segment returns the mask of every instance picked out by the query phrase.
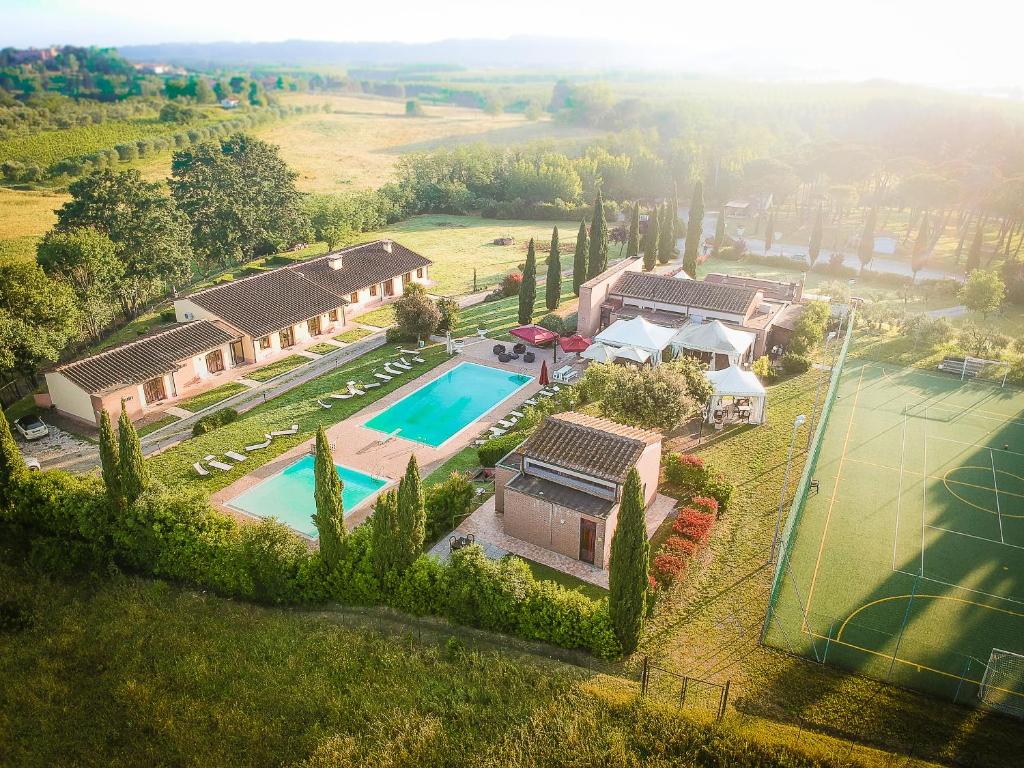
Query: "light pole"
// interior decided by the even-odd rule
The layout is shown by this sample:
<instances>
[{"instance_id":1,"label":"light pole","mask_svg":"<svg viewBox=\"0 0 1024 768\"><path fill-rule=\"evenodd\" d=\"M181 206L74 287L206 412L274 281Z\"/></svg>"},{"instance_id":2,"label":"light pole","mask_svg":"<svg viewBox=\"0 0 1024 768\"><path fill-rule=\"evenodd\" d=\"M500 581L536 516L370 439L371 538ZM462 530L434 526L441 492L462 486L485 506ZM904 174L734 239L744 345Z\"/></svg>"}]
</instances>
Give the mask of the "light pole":
<instances>
[{"instance_id":1,"label":"light pole","mask_svg":"<svg viewBox=\"0 0 1024 768\"><path fill-rule=\"evenodd\" d=\"M779 533L792 463L797 430L805 423L807 418L804 414L800 414L794 420L783 483L780 495L780 499L777 512L777 518L771 548L769 563L774 562L777 550Z\"/></svg>"}]
</instances>

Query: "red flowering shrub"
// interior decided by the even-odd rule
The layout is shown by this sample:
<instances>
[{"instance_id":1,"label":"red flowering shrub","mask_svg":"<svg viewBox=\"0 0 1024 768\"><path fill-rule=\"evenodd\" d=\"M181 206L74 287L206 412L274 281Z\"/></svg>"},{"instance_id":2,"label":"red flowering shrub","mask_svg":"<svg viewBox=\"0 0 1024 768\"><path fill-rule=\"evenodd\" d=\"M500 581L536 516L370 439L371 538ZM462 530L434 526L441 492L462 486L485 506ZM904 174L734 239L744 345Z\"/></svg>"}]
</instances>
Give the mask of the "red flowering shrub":
<instances>
[{"instance_id":1,"label":"red flowering shrub","mask_svg":"<svg viewBox=\"0 0 1024 768\"><path fill-rule=\"evenodd\" d=\"M678 555L667 552L663 552L655 556L653 564L655 573L658 580L664 583L670 583L674 580L685 570L686 562L684 558Z\"/></svg>"},{"instance_id":2,"label":"red flowering shrub","mask_svg":"<svg viewBox=\"0 0 1024 768\"><path fill-rule=\"evenodd\" d=\"M673 525L673 531L693 541L699 545L706 543L709 538L715 518L713 514L702 512L693 508L687 507L680 510L676 521Z\"/></svg>"},{"instance_id":3,"label":"red flowering shrub","mask_svg":"<svg viewBox=\"0 0 1024 768\"><path fill-rule=\"evenodd\" d=\"M691 499L691 505L698 510L712 514L717 517L719 509L719 504L716 499L708 496L697 496Z\"/></svg>"},{"instance_id":4,"label":"red flowering shrub","mask_svg":"<svg viewBox=\"0 0 1024 768\"><path fill-rule=\"evenodd\" d=\"M503 277L500 288L502 296L506 297L515 296L519 294L523 279L523 275L518 272L510 272Z\"/></svg>"},{"instance_id":5,"label":"red flowering shrub","mask_svg":"<svg viewBox=\"0 0 1024 768\"><path fill-rule=\"evenodd\" d=\"M691 557L697 549L698 545L695 541L677 536L670 536L664 544L664 549L670 552L687 558Z\"/></svg>"},{"instance_id":6,"label":"red flowering shrub","mask_svg":"<svg viewBox=\"0 0 1024 768\"><path fill-rule=\"evenodd\" d=\"M665 477L670 484L681 487L701 489L705 480L706 472L703 459L697 455L670 453L664 460Z\"/></svg>"}]
</instances>

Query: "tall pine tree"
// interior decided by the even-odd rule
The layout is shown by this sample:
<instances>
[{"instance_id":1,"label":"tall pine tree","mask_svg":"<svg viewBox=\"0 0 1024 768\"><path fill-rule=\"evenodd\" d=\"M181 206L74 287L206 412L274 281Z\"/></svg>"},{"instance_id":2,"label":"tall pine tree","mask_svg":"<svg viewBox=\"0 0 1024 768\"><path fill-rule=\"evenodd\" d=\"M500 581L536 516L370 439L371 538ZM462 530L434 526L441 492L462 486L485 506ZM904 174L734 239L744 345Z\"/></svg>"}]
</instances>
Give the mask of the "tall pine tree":
<instances>
[{"instance_id":1,"label":"tall pine tree","mask_svg":"<svg viewBox=\"0 0 1024 768\"><path fill-rule=\"evenodd\" d=\"M697 261L703 229L703 221L705 210L702 182L698 180L695 184L688 214L684 251L683 268L686 273L696 279Z\"/></svg>"},{"instance_id":2,"label":"tall pine tree","mask_svg":"<svg viewBox=\"0 0 1024 768\"><path fill-rule=\"evenodd\" d=\"M813 267L820 255L823 236L823 222L824 214L822 205L819 205L817 211L808 246L808 253L810 264Z\"/></svg>"},{"instance_id":3,"label":"tall pine tree","mask_svg":"<svg viewBox=\"0 0 1024 768\"><path fill-rule=\"evenodd\" d=\"M724 210L721 208L716 218L716 224L713 247L713 256L718 257L719 256L726 237L726 222Z\"/></svg>"},{"instance_id":4,"label":"tall pine tree","mask_svg":"<svg viewBox=\"0 0 1024 768\"><path fill-rule=\"evenodd\" d=\"M657 262L659 222L658 221L658 209L656 205L649 214L644 238L643 257L644 270L649 271L653 270Z\"/></svg>"},{"instance_id":5,"label":"tall pine tree","mask_svg":"<svg viewBox=\"0 0 1024 768\"><path fill-rule=\"evenodd\" d=\"M640 251L640 234L639 230L640 220L640 210L639 201L633 206L627 243L626 256L627 259L636 258Z\"/></svg>"},{"instance_id":6,"label":"tall pine tree","mask_svg":"<svg viewBox=\"0 0 1024 768\"><path fill-rule=\"evenodd\" d=\"M10 429L10 425L4 413L0 412L0 457L0 521L8 519L13 515L16 495L19 486L27 477L28 471Z\"/></svg>"},{"instance_id":7,"label":"tall pine tree","mask_svg":"<svg viewBox=\"0 0 1024 768\"><path fill-rule=\"evenodd\" d=\"M519 293L518 320L520 325L527 325L531 323L536 297L536 256L534 239L530 238L527 256L523 271L523 277Z\"/></svg>"},{"instance_id":8,"label":"tall pine tree","mask_svg":"<svg viewBox=\"0 0 1024 768\"><path fill-rule=\"evenodd\" d=\"M392 488L378 495L371 520L372 530L372 561L375 573L382 584L389 573L396 572L398 565L399 530L398 519L398 495L396 489Z\"/></svg>"},{"instance_id":9,"label":"tall pine tree","mask_svg":"<svg viewBox=\"0 0 1024 768\"><path fill-rule=\"evenodd\" d=\"M396 549L398 555L397 568L399 572L404 572L422 553L425 535L426 517L424 495L416 458L413 454L408 461L406 472L399 485L397 501L398 505L398 531L399 543Z\"/></svg>"},{"instance_id":10,"label":"tall pine tree","mask_svg":"<svg viewBox=\"0 0 1024 768\"><path fill-rule=\"evenodd\" d=\"M573 289L576 296L580 295L580 287L587 279L588 234L585 221L581 221L577 237L574 255L573 270Z\"/></svg>"},{"instance_id":11,"label":"tall pine tree","mask_svg":"<svg viewBox=\"0 0 1024 768\"><path fill-rule=\"evenodd\" d=\"M635 467L630 470L625 483L616 527L611 544L611 557L609 573L609 609L614 631L625 653L631 653L637 646L642 633L646 612L650 550L645 521L645 507L640 477Z\"/></svg>"},{"instance_id":12,"label":"tall pine tree","mask_svg":"<svg viewBox=\"0 0 1024 768\"><path fill-rule=\"evenodd\" d=\"M668 263L674 255L674 221L675 217L671 209L670 203L666 203L663 207L659 220L658 247L658 259L659 263L664 264Z\"/></svg>"},{"instance_id":13,"label":"tall pine tree","mask_svg":"<svg viewBox=\"0 0 1024 768\"><path fill-rule=\"evenodd\" d=\"M150 480L149 473L142 452L139 437L122 401L122 409L119 418L119 472L122 496L126 505L130 506L148 487Z\"/></svg>"},{"instance_id":14,"label":"tall pine tree","mask_svg":"<svg viewBox=\"0 0 1024 768\"><path fill-rule=\"evenodd\" d=\"M336 567L342 556L343 545L347 532L345 526L342 496L343 492L343 485L336 468L324 428L321 424L316 435L314 471L314 495L316 510L313 519L319 534L319 545L322 558L327 567L332 570Z\"/></svg>"},{"instance_id":15,"label":"tall pine tree","mask_svg":"<svg viewBox=\"0 0 1024 768\"><path fill-rule=\"evenodd\" d=\"M587 273L588 279L597 276L607 268L608 250L608 233L604 213L602 196L599 191L594 206L593 216L590 231L588 267Z\"/></svg>"},{"instance_id":16,"label":"tall pine tree","mask_svg":"<svg viewBox=\"0 0 1024 768\"><path fill-rule=\"evenodd\" d=\"M873 258L874 252L874 239L877 214L876 206L872 206L866 215L858 247L858 256L861 263L861 273L869 265Z\"/></svg>"},{"instance_id":17,"label":"tall pine tree","mask_svg":"<svg viewBox=\"0 0 1024 768\"><path fill-rule=\"evenodd\" d=\"M119 449L108 411L104 408L101 412L99 435L99 451L101 466L101 473L107 496L115 513L124 509L124 501L120 476Z\"/></svg>"},{"instance_id":18,"label":"tall pine tree","mask_svg":"<svg viewBox=\"0 0 1024 768\"><path fill-rule=\"evenodd\" d=\"M559 248L559 233L556 225L552 231L550 251L547 262L545 297L545 305L548 311L552 311L558 308L560 302L561 288L561 268Z\"/></svg>"}]
</instances>

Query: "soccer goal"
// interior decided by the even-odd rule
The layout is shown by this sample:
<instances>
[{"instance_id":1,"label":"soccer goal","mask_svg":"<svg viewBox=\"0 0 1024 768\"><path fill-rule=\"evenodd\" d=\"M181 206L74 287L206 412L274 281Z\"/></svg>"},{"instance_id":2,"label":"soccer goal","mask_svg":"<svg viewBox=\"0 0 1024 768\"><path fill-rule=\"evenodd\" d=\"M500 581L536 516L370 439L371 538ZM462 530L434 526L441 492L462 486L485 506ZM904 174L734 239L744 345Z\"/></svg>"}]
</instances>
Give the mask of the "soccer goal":
<instances>
[{"instance_id":1,"label":"soccer goal","mask_svg":"<svg viewBox=\"0 0 1024 768\"><path fill-rule=\"evenodd\" d=\"M990 707L1024 718L1024 655L999 649L992 649L978 693L979 699Z\"/></svg>"}]
</instances>

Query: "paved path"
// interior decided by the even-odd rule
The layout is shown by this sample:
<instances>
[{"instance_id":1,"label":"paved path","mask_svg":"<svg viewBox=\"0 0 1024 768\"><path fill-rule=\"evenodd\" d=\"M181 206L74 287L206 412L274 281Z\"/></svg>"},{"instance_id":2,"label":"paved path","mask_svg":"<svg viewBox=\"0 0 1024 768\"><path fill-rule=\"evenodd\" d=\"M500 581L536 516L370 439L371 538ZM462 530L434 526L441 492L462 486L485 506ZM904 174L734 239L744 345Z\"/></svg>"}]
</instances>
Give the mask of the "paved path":
<instances>
[{"instance_id":1,"label":"paved path","mask_svg":"<svg viewBox=\"0 0 1024 768\"><path fill-rule=\"evenodd\" d=\"M931 318L956 318L967 314L969 310L966 306L959 305L957 306L949 307L930 311L924 314Z\"/></svg>"}]
</instances>

